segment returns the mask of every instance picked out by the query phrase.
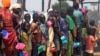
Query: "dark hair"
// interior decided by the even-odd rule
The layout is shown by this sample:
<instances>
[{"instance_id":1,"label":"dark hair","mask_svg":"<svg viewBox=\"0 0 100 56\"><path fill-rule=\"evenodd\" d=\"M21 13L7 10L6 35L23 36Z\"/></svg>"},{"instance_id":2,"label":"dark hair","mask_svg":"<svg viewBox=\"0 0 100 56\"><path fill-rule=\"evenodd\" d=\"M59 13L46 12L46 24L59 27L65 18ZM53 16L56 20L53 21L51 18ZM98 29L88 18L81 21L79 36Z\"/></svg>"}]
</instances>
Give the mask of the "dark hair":
<instances>
[{"instance_id":1,"label":"dark hair","mask_svg":"<svg viewBox=\"0 0 100 56\"><path fill-rule=\"evenodd\" d=\"M79 9L79 4L77 3L73 3L73 8L75 9Z\"/></svg>"},{"instance_id":2,"label":"dark hair","mask_svg":"<svg viewBox=\"0 0 100 56\"><path fill-rule=\"evenodd\" d=\"M89 27L88 29L87 27L87 34L90 35L94 36L96 31L96 29L94 28Z\"/></svg>"},{"instance_id":3,"label":"dark hair","mask_svg":"<svg viewBox=\"0 0 100 56\"><path fill-rule=\"evenodd\" d=\"M26 17L31 17L29 13L28 13L24 15L24 19Z\"/></svg>"},{"instance_id":4,"label":"dark hair","mask_svg":"<svg viewBox=\"0 0 100 56\"><path fill-rule=\"evenodd\" d=\"M92 26L95 26L95 20L90 20L89 24Z\"/></svg>"},{"instance_id":5,"label":"dark hair","mask_svg":"<svg viewBox=\"0 0 100 56\"><path fill-rule=\"evenodd\" d=\"M44 23L45 21L45 16L42 14L40 14L39 17L41 23Z\"/></svg>"},{"instance_id":6,"label":"dark hair","mask_svg":"<svg viewBox=\"0 0 100 56\"><path fill-rule=\"evenodd\" d=\"M67 10L67 14L69 15L73 15L73 11L74 11L72 7L69 7Z\"/></svg>"},{"instance_id":7,"label":"dark hair","mask_svg":"<svg viewBox=\"0 0 100 56\"><path fill-rule=\"evenodd\" d=\"M29 23L25 22L21 24L23 25L21 27L23 31L27 32L26 28L25 30L26 25L26 23L27 25L28 23L30 28L30 24Z\"/></svg>"},{"instance_id":8,"label":"dark hair","mask_svg":"<svg viewBox=\"0 0 100 56\"><path fill-rule=\"evenodd\" d=\"M34 22L37 22L39 17L40 16L36 13L35 12L32 16Z\"/></svg>"},{"instance_id":9,"label":"dark hair","mask_svg":"<svg viewBox=\"0 0 100 56\"><path fill-rule=\"evenodd\" d=\"M60 13L61 17L64 18L65 18L67 13L65 9L62 9Z\"/></svg>"},{"instance_id":10,"label":"dark hair","mask_svg":"<svg viewBox=\"0 0 100 56\"><path fill-rule=\"evenodd\" d=\"M24 18L26 22L29 22L31 18L30 14L28 13L24 15Z\"/></svg>"}]
</instances>

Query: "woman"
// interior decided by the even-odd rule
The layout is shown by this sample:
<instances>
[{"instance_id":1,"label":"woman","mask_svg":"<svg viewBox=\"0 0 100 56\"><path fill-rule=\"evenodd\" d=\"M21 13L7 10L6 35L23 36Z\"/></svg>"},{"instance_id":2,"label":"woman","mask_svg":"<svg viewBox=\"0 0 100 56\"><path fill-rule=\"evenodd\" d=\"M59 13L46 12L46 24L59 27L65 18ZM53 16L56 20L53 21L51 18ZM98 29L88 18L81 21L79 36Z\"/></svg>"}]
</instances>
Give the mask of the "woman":
<instances>
[{"instance_id":1,"label":"woman","mask_svg":"<svg viewBox=\"0 0 100 56\"><path fill-rule=\"evenodd\" d=\"M53 56L53 54L50 50L50 48L51 48L55 47L54 43L53 39L54 41L54 31L52 23L53 25L53 19L54 18L50 17L47 22L47 24L49 24L50 22L50 25L48 25L48 39L47 44L47 49L46 56ZM49 22L49 23L48 23L48 22Z\"/></svg>"},{"instance_id":2,"label":"woman","mask_svg":"<svg viewBox=\"0 0 100 56\"><path fill-rule=\"evenodd\" d=\"M12 16L10 9L9 11L10 4L10 0L2 0L2 3L3 7L0 11L0 15L1 14L3 18L2 17L3 21L3 28L7 30L8 32L8 38L7 39L3 39L4 45L5 45L4 52L6 56L12 56L12 54L14 50L14 45L16 41L17 37L16 38L16 33L13 27L13 23L12 19L11 15Z\"/></svg>"}]
</instances>

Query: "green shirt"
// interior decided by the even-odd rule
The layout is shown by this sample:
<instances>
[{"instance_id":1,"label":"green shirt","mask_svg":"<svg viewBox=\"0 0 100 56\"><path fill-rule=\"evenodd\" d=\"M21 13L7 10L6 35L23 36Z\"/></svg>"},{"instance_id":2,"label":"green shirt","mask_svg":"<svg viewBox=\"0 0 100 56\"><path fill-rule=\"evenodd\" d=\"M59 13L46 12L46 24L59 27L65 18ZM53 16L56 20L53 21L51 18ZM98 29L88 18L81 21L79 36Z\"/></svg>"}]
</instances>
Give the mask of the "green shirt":
<instances>
[{"instance_id":1,"label":"green shirt","mask_svg":"<svg viewBox=\"0 0 100 56\"><path fill-rule=\"evenodd\" d=\"M68 21L68 25L69 27L68 26L69 30L73 30L75 26L73 19L68 15L67 14L66 19Z\"/></svg>"}]
</instances>

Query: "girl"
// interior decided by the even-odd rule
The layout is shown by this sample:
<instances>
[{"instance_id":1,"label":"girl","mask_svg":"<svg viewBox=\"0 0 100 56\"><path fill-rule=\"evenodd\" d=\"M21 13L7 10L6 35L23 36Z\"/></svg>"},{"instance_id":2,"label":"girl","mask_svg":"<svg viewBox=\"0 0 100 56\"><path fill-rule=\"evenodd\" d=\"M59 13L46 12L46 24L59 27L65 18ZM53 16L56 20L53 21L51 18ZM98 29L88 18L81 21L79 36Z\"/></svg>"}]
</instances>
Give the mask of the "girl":
<instances>
[{"instance_id":1,"label":"girl","mask_svg":"<svg viewBox=\"0 0 100 56\"><path fill-rule=\"evenodd\" d=\"M52 22L53 18L51 17L50 17L47 22L47 25L49 21L50 26L49 24L48 27L48 36L47 49L46 56L53 56L53 54L54 53L50 52L50 48L55 47L53 40L54 40L54 30L52 24L53 24L53 20Z\"/></svg>"},{"instance_id":2,"label":"girl","mask_svg":"<svg viewBox=\"0 0 100 56\"><path fill-rule=\"evenodd\" d=\"M39 17L40 23L40 27L42 35L42 36L44 39L48 39L47 26L46 28L45 17L43 14L40 14L40 19ZM40 53L39 56L46 56L46 42L44 45L43 43L45 50ZM45 40L41 40L45 42L47 41Z\"/></svg>"},{"instance_id":3,"label":"girl","mask_svg":"<svg viewBox=\"0 0 100 56\"><path fill-rule=\"evenodd\" d=\"M27 23L23 23L22 26L22 41L25 45L24 52L25 50L28 54L29 50L29 39L28 32L30 28L29 29L30 25L30 24L26 22Z\"/></svg>"},{"instance_id":4,"label":"girl","mask_svg":"<svg viewBox=\"0 0 100 56\"><path fill-rule=\"evenodd\" d=\"M17 38L15 30L13 27L13 21L11 11L9 10L10 4L10 0L2 0L3 9L0 10L0 14L2 14L3 23L3 27L6 31L7 29L8 35L8 36L7 40L3 39L4 45L5 45L4 52L6 56L12 56L14 50L14 46L16 42Z\"/></svg>"}]
</instances>

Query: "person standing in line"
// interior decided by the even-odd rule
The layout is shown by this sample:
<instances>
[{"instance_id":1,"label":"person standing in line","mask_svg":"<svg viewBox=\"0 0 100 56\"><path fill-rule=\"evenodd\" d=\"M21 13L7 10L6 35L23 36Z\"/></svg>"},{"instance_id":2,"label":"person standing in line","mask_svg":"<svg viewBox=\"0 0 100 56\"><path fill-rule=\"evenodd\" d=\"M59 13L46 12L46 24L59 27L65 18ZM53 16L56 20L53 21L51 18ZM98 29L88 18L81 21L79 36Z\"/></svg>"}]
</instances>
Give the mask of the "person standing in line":
<instances>
[{"instance_id":1,"label":"person standing in line","mask_svg":"<svg viewBox=\"0 0 100 56\"><path fill-rule=\"evenodd\" d=\"M49 17L47 23L48 35L47 48L46 52L46 56L53 56L53 52L50 51L51 48L55 48L55 45L53 39L54 41L54 35L53 22L53 18L51 17Z\"/></svg>"},{"instance_id":2,"label":"person standing in line","mask_svg":"<svg viewBox=\"0 0 100 56\"><path fill-rule=\"evenodd\" d=\"M42 37L41 31L39 25L39 16L36 12L34 15L33 13L33 22L32 22L30 27L31 31L31 36L32 34L31 38L32 37L31 41L32 43L32 47L31 56L38 56L38 47L41 43Z\"/></svg>"},{"instance_id":3,"label":"person standing in line","mask_svg":"<svg viewBox=\"0 0 100 56\"><path fill-rule=\"evenodd\" d=\"M26 22L22 24L22 41L25 45L24 51L26 51L29 55L29 37L28 32L30 28L30 24Z\"/></svg>"},{"instance_id":4,"label":"person standing in line","mask_svg":"<svg viewBox=\"0 0 100 56\"><path fill-rule=\"evenodd\" d=\"M41 25L39 25L41 30L42 36L42 40L41 45L45 46L44 47L44 50L38 55L40 56L46 56L46 50L47 42L46 44L48 37L48 33L47 29L46 22L45 23L46 19L45 16L42 14L39 15L40 24ZM45 40L43 40L44 37Z\"/></svg>"},{"instance_id":5,"label":"person standing in line","mask_svg":"<svg viewBox=\"0 0 100 56\"><path fill-rule=\"evenodd\" d=\"M8 0L2 0L2 6L3 6L1 10L0 9L0 13L2 16L3 23L3 27L6 31L7 29L8 34L8 38L7 39L3 39L3 40L5 47L3 51L4 51L4 55L9 56L13 56L14 48L14 46L16 42L17 38L15 29L13 27L13 23L12 14L10 10L9 11L10 3L12 1Z\"/></svg>"},{"instance_id":6,"label":"person standing in line","mask_svg":"<svg viewBox=\"0 0 100 56\"><path fill-rule=\"evenodd\" d=\"M97 29L95 28L95 24L94 20L90 20L89 25L90 25L87 29L87 36L85 38L85 56L94 56L93 53L94 53L94 49L96 44L96 42L98 39L97 34L96 36Z\"/></svg>"},{"instance_id":7,"label":"person standing in line","mask_svg":"<svg viewBox=\"0 0 100 56\"><path fill-rule=\"evenodd\" d=\"M61 39L60 41L61 34L59 24L59 14L58 10L53 10L53 23L54 35L54 41L56 49L56 53L55 51L53 55L55 56L59 56L61 48Z\"/></svg>"},{"instance_id":8,"label":"person standing in line","mask_svg":"<svg viewBox=\"0 0 100 56\"><path fill-rule=\"evenodd\" d=\"M74 11L73 13L76 19L75 22L76 20L76 28L77 26L76 35L77 33L76 37L76 41L81 43L82 39L82 34L81 36L82 30L82 26L81 26L83 21L83 17L82 13L79 9L79 4L78 3L74 3L73 5ZM76 48L75 49L75 53L76 51L75 55L81 55L81 46L80 46Z\"/></svg>"},{"instance_id":9,"label":"person standing in line","mask_svg":"<svg viewBox=\"0 0 100 56\"><path fill-rule=\"evenodd\" d=\"M75 30L75 19L73 15L73 8L71 7L70 6L67 10L66 21L68 21L68 28L69 32L68 35L69 33L68 40L68 50L67 55L69 56L73 55L73 42L75 39L74 28ZM73 36L70 36L71 35Z\"/></svg>"},{"instance_id":10,"label":"person standing in line","mask_svg":"<svg viewBox=\"0 0 100 56\"><path fill-rule=\"evenodd\" d=\"M61 34L65 36L68 41L68 21L66 19L65 21L67 13L65 9L62 9L60 13L61 17L59 20L59 23ZM67 44L63 44L62 42L61 47L61 56L66 56L67 54Z\"/></svg>"}]
</instances>

